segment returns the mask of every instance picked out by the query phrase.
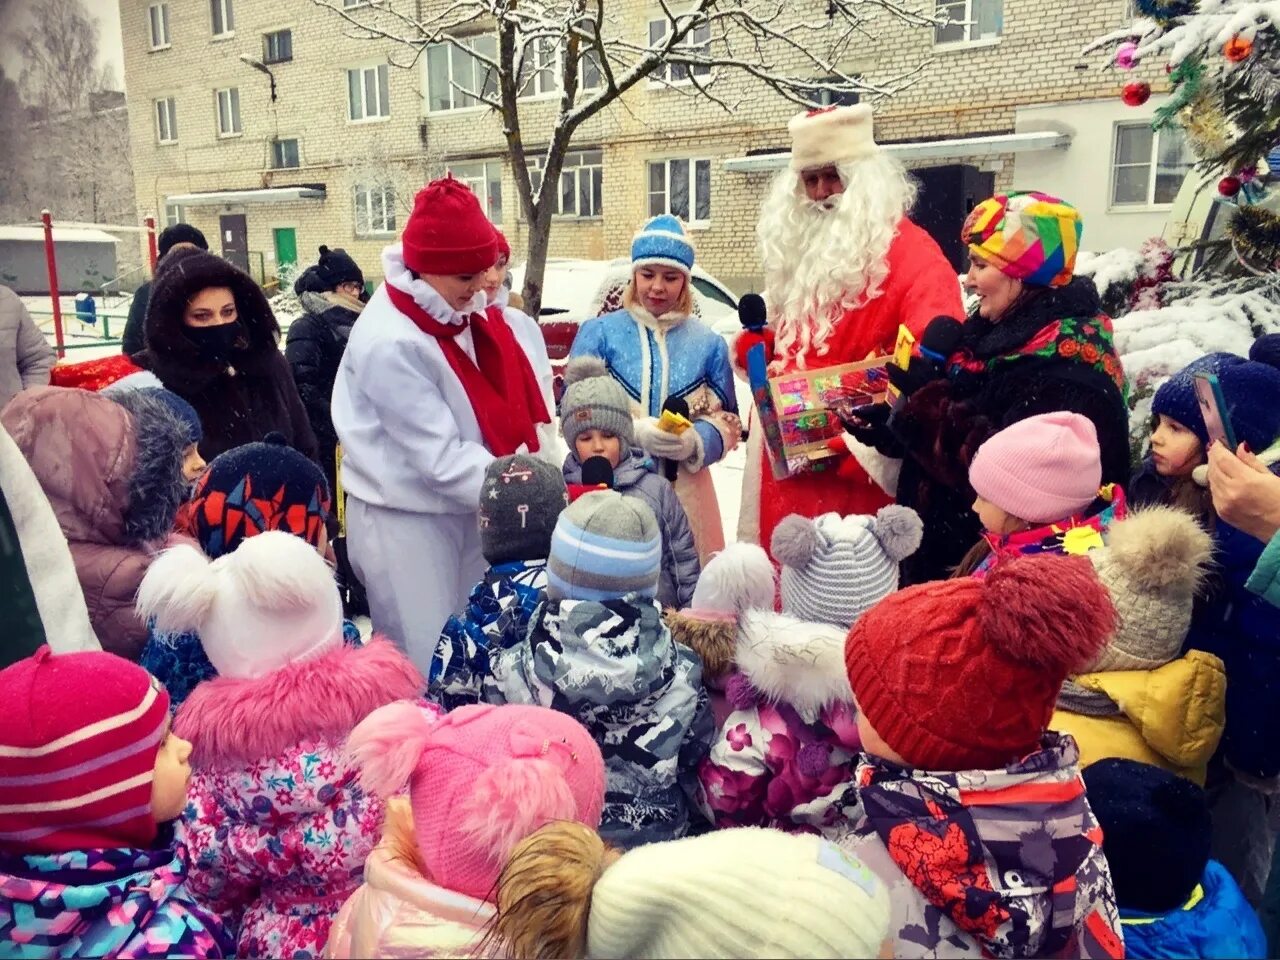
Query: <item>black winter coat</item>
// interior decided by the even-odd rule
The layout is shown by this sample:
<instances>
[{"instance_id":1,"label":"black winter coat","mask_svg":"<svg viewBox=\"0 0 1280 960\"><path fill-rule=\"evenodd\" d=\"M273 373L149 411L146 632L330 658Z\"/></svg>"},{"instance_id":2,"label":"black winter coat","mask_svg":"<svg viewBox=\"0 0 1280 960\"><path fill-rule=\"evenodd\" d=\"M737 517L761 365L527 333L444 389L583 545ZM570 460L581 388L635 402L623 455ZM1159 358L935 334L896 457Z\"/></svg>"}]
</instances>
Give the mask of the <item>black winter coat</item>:
<instances>
[{"instance_id":1,"label":"black winter coat","mask_svg":"<svg viewBox=\"0 0 1280 960\"><path fill-rule=\"evenodd\" d=\"M130 357L143 351L146 345L144 336L145 318L151 290L151 281L146 281L137 288L131 302L125 327L122 336L122 353Z\"/></svg>"},{"instance_id":2,"label":"black winter coat","mask_svg":"<svg viewBox=\"0 0 1280 960\"><path fill-rule=\"evenodd\" d=\"M898 502L918 510L925 524L922 548L902 565L904 585L945 578L981 536L982 528L972 509L975 496L968 482L969 465L981 444L998 431L1027 417L1057 411L1076 412L1094 422L1101 447L1103 483L1127 484L1131 473L1127 405L1121 386L1124 376L1096 290L1090 278L1077 277L1064 287L1037 290L994 324L974 314L966 320L961 350L949 362L946 377L930 383L910 395L890 423L893 433L906 452L898 489Z\"/></svg>"},{"instance_id":3,"label":"black winter coat","mask_svg":"<svg viewBox=\"0 0 1280 960\"><path fill-rule=\"evenodd\" d=\"M262 289L247 275L223 259L199 250L174 250L166 258L166 265L154 279L146 319L146 348L131 358L140 366L155 373L165 387L187 400L199 413L204 433L199 449L206 461L231 448L263 439L268 433L279 432L292 447L319 463L316 441L287 362L278 345L280 330ZM211 287L228 287L234 292L242 335L227 365L202 361L193 342L185 335L183 317L187 302L201 290Z\"/></svg>"},{"instance_id":4,"label":"black winter coat","mask_svg":"<svg viewBox=\"0 0 1280 960\"><path fill-rule=\"evenodd\" d=\"M331 416L331 405L334 382L353 326L359 316L358 304L335 295L303 291L299 298L305 313L290 325L287 336L285 354L318 444L320 460L329 480L331 490L335 489L335 459L337 439ZM343 301L354 304L347 307Z\"/></svg>"}]
</instances>

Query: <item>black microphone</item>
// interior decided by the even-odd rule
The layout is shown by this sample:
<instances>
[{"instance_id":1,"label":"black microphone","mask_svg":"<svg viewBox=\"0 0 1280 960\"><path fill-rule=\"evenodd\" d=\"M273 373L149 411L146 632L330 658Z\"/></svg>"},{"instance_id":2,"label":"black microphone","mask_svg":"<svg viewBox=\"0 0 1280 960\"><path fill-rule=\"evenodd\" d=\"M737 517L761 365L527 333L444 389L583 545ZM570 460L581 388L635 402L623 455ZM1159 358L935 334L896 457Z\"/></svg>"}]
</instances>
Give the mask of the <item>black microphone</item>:
<instances>
[{"instance_id":1,"label":"black microphone","mask_svg":"<svg viewBox=\"0 0 1280 960\"><path fill-rule=\"evenodd\" d=\"M738 305L738 313L741 325L745 330L755 333L760 333L767 324L767 313L765 301L758 293L747 293L740 298Z\"/></svg>"},{"instance_id":2,"label":"black microphone","mask_svg":"<svg viewBox=\"0 0 1280 960\"><path fill-rule=\"evenodd\" d=\"M663 403L662 411L673 413L688 419L690 411L688 403L683 397L673 395L668 397ZM678 475L679 462L665 457L663 463L663 472L668 481L674 482ZM760 305L763 309L763 300Z\"/></svg>"},{"instance_id":3,"label":"black microphone","mask_svg":"<svg viewBox=\"0 0 1280 960\"><path fill-rule=\"evenodd\" d=\"M943 364L959 348L963 335L963 324L957 319L944 315L940 315L931 320L922 335L919 345L921 355L937 364Z\"/></svg>"},{"instance_id":4,"label":"black microphone","mask_svg":"<svg viewBox=\"0 0 1280 960\"><path fill-rule=\"evenodd\" d=\"M582 484L591 487L605 487L612 490L614 481L614 471L608 459L602 456L593 456L584 461L582 465Z\"/></svg>"}]
</instances>

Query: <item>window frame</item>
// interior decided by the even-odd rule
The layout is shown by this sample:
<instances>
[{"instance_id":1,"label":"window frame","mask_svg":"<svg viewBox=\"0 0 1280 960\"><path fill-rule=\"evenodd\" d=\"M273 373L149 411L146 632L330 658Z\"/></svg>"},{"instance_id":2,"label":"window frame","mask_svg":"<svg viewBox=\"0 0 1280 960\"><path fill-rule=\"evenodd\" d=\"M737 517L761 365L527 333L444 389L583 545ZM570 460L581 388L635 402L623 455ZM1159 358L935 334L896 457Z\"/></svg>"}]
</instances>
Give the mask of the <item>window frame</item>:
<instances>
[{"instance_id":1,"label":"window frame","mask_svg":"<svg viewBox=\"0 0 1280 960\"><path fill-rule=\"evenodd\" d=\"M646 161L645 176L645 190L650 217L660 215L672 215L681 218L689 229L706 229L713 223L712 206L714 165L711 158L702 156L650 159ZM672 166L676 164L686 164L689 189L688 215L682 217L680 213L671 209ZM705 164L707 171L706 203L707 217L695 217L698 206L697 171L700 164ZM663 209L655 211L653 202L656 195L652 185L652 169L657 166L664 167L662 193L664 197Z\"/></svg>"},{"instance_id":2,"label":"window frame","mask_svg":"<svg viewBox=\"0 0 1280 960\"><path fill-rule=\"evenodd\" d=\"M502 191L503 161L499 158L465 161L448 165L448 174L466 185L477 197L486 216L494 224L501 224L503 215L503 198ZM483 192L477 192L476 187L477 183L483 186ZM473 168L479 168L478 176Z\"/></svg>"},{"instance_id":3,"label":"window frame","mask_svg":"<svg viewBox=\"0 0 1280 960\"><path fill-rule=\"evenodd\" d=\"M553 216L560 219L579 220L596 220L604 218L603 175L605 166L602 147L572 150L566 153L555 197ZM531 185L536 192L542 183L543 157L539 156L529 159ZM563 208L565 177L572 177L573 184L574 209L568 213ZM587 182L592 201L591 212L583 213L581 209L582 190L584 174L588 177ZM599 155L599 160L592 160L590 155Z\"/></svg>"},{"instance_id":4,"label":"window frame","mask_svg":"<svg viewBox=\"0 0 1280 960\"><path fill-rule=\"evenodd\" d=\"M939 30L944 28L935 28L932 43L934 49L960 49L994 45L1002 42L1004 31L1005 0L934 0L934 8L936 13L943 7L950 8L962 3L964 7L964 15L960 18L965 35L960 39L938 40ZM983 3L998 4L998 30L993 36L973 36L978 23L974 10L974 5Z\"/></svg>"},{"instance_id":5,"label":"window frame","mask_svg":"<svg viewBox=\"0 0 1280 960\"><path fill-rule=\"evenodd\" d=\"M695 75L701 83L707 83L714 79L713 68L709 65L688 66L681 64L672 64L665 60L649 74L648 83L650 87L689 86L693 84ZM693 49L711 47L711 29L709 21L698 25L686 35L686 40L677 46ZM651 48L664 40L672 25L669 20L662 18L647 20L648 44ZM673 78L672 71L675 66L688 72L684 78ZM694 35L704 30L707 35L705 40L700 41L694 40ZM664 31L655 37L654 26L661 26Z\"/></svg>"},{"instance_id":6,"label":"window frame","mask_svg":"<svg viewBox=\"0 0 1280 960\"><path fill-rule=\"evenodd\" d=\"M263 64L270 65L288 63L293 61L292 36L292 28L288 27L270 31L263 34ZM287 35L288 39L288 56L276 58L271 57L271 38L280 36Z\"/></svg>"},{"instance_id":7,"label":"window frame","mask_svg":"<svg viewBox=\"0 0 1280 960\"><path fill-rule=\"evenodd\" d=\"M270 141L272 170L298 169L301 165L301 158L300 139L296 137L275 137ZM295 144L293 150L295 163L282 165L277 162L280 155L280 145L287 143Z\"/></svg>"},{"instance_id":8,"label":"window frame","mask_svg":"<svg viewBox=\"0 0 1280 960\"><path fill-rule=\"evenodd\" d=\"M391 116L389 70L388 63L373 63L345 68L344 73L347 85L348 123L362 123L385 122ZM385 112L370 114L368 110L367 94L369 89L366 77L371 70L375 76L375 84L379 108L384 108ZM360 78L359 92L362 114L359 118L352 115L352 74L358 74Z\"/></svg>"},{"instance_id":9,"label":"window frame","mask_svg":"<svg viewBox=\"0 0 1280 960\"><path fill-rule=\"evenodd\" d=\"M164 205L164 219L166 228L174 225L183 221L184 213L181 205L167 202Z\"/></svg>"},{"instance_id":10,"label":"window frame","mask_svg":"<svg viewBox=\"0 0 1280 960\"><path fill-rule=\"evenodd\" d=\"M395 236L397 231L397 222L395 186L387 184L358 184L353 184L353 228L356 237L376 237ZM372 220L372 198L375 192L381 194L383 216L380 229L375 229ZM361 229L360 201L362 194L365 199L365 229Z\"/></svg>"},{"instance_id":11,"label":"window frame","mask_svg":"<svg viewBox=\"0 0 1280 960\"><path fill-rule=\"evenodd\" d=\"M1156 131L1150 128L1150 121L1118 121L1113 124L1113 128L1109 178L1108 209L1114 212L1168 211L1174 205L1179 191L1175 189L1169 201L1158 201L1156 193L1157 189L1161 139L1166 135L1178 137L1181 142L1181 155L1186 161L1183 179L1195 166L1194 158L1184 136L1175 128L1169 126ZM1145 161L1121 163L1119 157L1122 131L1148 129L1152 135L1150 151ZM1145 197L1139 201L1121 201L1116 198L1120 169L1146 168L1147 173Z\"/></svg>"},{"instance_id":12,"label":"window frame","mask_svg":"<svg viewBox=\"0 0 1280 960\"><path fill-rule=\"evenodd\" d=\"M171 48L171 39L168 2L159 2L148 5L148 29L149 51L154 52ZM160 23L162 27L163 39L161 43L156 43L156 33L155 29L157 22L154 16L155 10L160 12Z\"/></svg>"},{"instance_id":13,"label":"window frame","mask_svg":"<svg viewBox=\"0 0 1280 960\"><path fill-rule=\"evenodd\" d=\"M480 99L472 103L460 104L460 98L472 99L457 88L453 80L455 73L455 58L465 55L471 61L472 74L471 87L477 89L476 81L480 70L487 72L478 88L482 94L487 90L497 97L498 76L474 56L467 55L459 48L459 44L471 50L481 41L489 41L492 45L492 51L480 51L483 55L497 58L497 34L481 33L428 45L424 59L424 86L426 90L426 110L429 115L455 114L460 112L487 110L491 107ZM431 65L433 52L438 55L442 49L446 58L446 70L449 81L447 87L450 105L446 107L437 107L434 87L431 75Z\"/></svg>"},{"instance_id":14,"label":"window frame","mask_svg":"<svg viewBox=\"0 0 1280 960\"><path fill-rule=\"evenodd\" d=\"M243 136L243 128L238 87L230 87L214 89L217 138L221 140L234 138ZM232 129L228 131L223 127L223 97L225 93L227 101L227 112L232 122Z\"/></svg>"},{"instance_id":15,"label":"window frame","mask_svg":"<svg viewBox=\"0 0 1280 960\"><path fill-rule=\"evenodd\" d=\"M164 146L178 143L178 136L176 116L176 96L160 97L153 100L153 121L158 145ZM161 113L162 105L166 105L164 122L161 121ZM170 136L165 137L165 128Z\"/></svg>"},{"instance_id":16,"label":"window frame","mask_svg":"<svg viewBox=\"0 0 1280 960\"><path fill-rule=\"evenodd\" d=\"M235 36L234 0L209 0L210 22L212 37L216 40L227 39ZM221 22L221 30L217 29Z\"/></svg>"}]
</instances>

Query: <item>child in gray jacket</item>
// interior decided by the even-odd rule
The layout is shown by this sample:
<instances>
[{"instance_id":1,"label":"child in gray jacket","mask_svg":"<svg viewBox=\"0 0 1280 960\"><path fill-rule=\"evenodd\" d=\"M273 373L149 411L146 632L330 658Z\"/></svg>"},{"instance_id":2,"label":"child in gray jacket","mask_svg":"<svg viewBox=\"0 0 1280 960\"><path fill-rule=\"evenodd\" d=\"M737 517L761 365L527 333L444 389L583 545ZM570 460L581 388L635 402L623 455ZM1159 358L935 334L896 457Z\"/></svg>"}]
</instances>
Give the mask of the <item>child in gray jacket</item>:
<instances>
[{"instance_id":1,"label":"child in gray jacket","mask_svg":"<svg viewBox=\"0 0 1280 960\"><path fill-rule=\"evenodd\" d=\"M660 528L662 548L661 573L656 599L665 607L682 608L690 603L700 572L700 561L688 519L671 483L658 473L655 461L635 445L630 401L622 386L609 375L604 364L598 357L584 356L571 360L564 375L567 386L560 405L561 431L570 450L563 467L566 484L582 484L582 462L597 456L605 457L613 468L613 489L625 496L642 499L653 512Z\"/></svg>"}]
</instances>

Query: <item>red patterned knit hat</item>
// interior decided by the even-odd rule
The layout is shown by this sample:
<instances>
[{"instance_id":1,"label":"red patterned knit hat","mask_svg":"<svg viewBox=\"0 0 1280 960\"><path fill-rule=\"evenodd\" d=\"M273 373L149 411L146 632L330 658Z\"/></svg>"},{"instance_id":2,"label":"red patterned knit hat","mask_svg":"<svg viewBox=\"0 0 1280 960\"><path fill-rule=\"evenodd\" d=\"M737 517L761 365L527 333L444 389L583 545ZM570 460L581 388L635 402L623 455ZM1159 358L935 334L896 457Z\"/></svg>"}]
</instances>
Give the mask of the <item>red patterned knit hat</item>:
<instances>
[{"instance_id":1,"label":"red patterned knit hat","mask_svg":"<svg viewBox=\"0 0 1280 960\"><path fill-rule=\"evenodd\" d=\"M146 670L120 657L97 650L53 655L46 645L30 657L0 671L0 849L18 853L50 853L112 847L146 847L154 841L157 825L151 814L151 791L158 748L168 728L169 695Z\"/></svg>"},{"instance_id":2,"label":"red patterned knit hat","mask_svg":"<svg viewBox=\"0 0 1280 960\"><path fill-rule=\"evenodd\" d=\"M1063 681L1097 657L1114 630L1115 613L1107 592L1084 557L1031 556L1010 560L994 568L985 579L965 578L920 585L892 595L863 615L851 631L844 650L849 679L859 709L886 744L913 767L946 771L1001 768L1034 751L1047 727Z\"/></svg>"},{"instance_id":3,"label":"red patterned knit hat","mask_svg":"<svg viewBox=\"0 0 1280 960\"><path fill-rule=\"evenodd\" d=\"M413 210L402 234L403 258L407 267L419 274L444 275L476 274L488 270L498 259L498 240L493 226L485 216L474 193L459 181L447 177L431 183L416 195Z\"/></svg>"}]
</instances>

